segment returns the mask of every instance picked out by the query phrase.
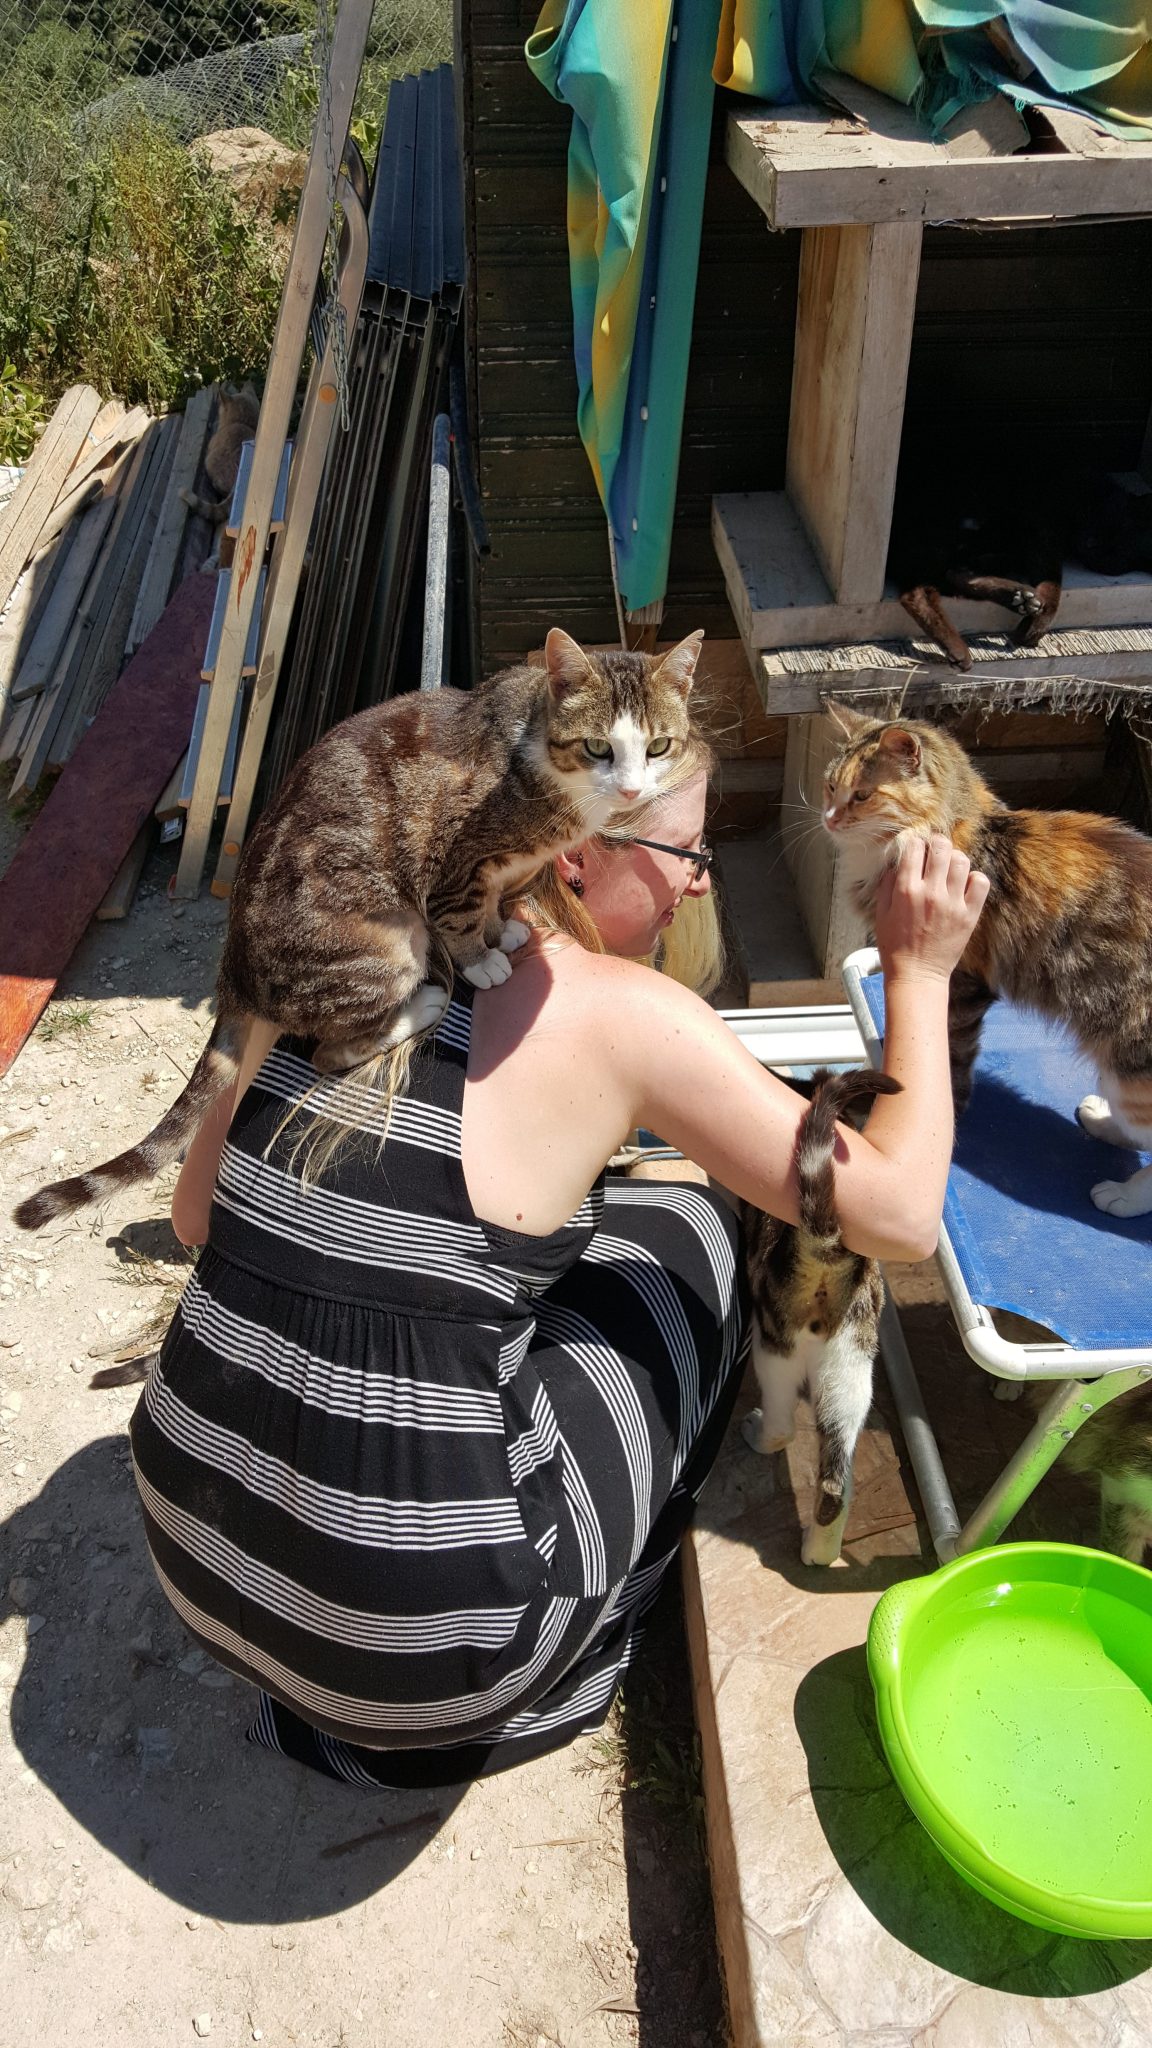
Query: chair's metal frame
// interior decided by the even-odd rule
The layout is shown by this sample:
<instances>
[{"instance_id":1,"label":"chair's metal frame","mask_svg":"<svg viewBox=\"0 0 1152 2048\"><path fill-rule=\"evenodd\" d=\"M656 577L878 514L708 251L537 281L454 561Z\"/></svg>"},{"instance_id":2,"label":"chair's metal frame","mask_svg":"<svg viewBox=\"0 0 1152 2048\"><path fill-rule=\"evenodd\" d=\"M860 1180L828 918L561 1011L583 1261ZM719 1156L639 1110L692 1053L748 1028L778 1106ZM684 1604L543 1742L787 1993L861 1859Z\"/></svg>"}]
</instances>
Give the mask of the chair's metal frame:
<instances>
[{"instance_id":1,"label":"chair's metal frame","mask_svg":"<svg viewBox=\"0 0 1152 2048\"><path fill-rule=\"evenodd\" d=\"M981 1368L1004 1382L1050 1381L1053 1389L1030 1432L967 1521L961 1524L892 1296L888 1296L881 1322L881 1351L936 1552L941 1563L998 1540L1077 1430L1103 1406L1138 1383L1152 1379L1152 1344L1124 1349L1080 1349L1057 1338L1019 1343L1001 1336L989 1308L973 1300L943 1227L936 1256L948 1300L966 1351ZM883 1048L863 995L862 979L880 968L875 948L853 952L842 969L848 1005L801 1009L724 1012L726 1021L759 1060L772 1067L835 1065L869 1060L879 1066Z\"/></svg>"}]
</instances>

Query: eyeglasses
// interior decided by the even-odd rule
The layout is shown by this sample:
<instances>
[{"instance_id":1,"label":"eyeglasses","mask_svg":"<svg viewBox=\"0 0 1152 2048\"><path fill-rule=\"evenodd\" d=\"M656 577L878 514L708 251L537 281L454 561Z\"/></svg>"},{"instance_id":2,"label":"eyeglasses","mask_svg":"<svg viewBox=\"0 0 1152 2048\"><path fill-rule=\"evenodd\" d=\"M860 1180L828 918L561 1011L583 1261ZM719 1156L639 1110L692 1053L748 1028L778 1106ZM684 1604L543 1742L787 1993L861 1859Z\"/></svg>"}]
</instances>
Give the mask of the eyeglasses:
<instances>
[{"instance_id":1,"label":"eyeglasses","mask_svg":"<svg viewBox=\"0 0 1152 2048\"><path fill-rule=\"evenodd\" d=\"M714 860L714 852L702 842L698 849L687 849L639 838L632 838L623 843L669 854L694 863L693 882L699 882L710 869Z\"/></svg>"}]
</instances>

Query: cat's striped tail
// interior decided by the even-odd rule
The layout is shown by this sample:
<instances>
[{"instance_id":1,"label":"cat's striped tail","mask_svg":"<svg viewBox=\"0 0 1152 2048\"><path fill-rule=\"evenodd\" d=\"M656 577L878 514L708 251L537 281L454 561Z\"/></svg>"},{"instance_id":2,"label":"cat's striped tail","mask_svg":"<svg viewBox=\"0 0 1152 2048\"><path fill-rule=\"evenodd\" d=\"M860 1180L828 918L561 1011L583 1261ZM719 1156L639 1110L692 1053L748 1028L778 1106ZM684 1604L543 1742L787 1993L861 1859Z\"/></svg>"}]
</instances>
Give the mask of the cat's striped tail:
<instances>
[{"instance_id":1,"label":"cat's striped tail","mask_svg":"<svg viewBox=\"0 0 1152 2048\"><path fill-rule=\"evenodd\" d=\"M106 1199L115 1189L152 1177L177 1160L188 1145L216 1100L237 1078L246 1035L247 1018L236 1014L217 1019L210 1038L182 1092L143 1141L99 1166L39 1189L19 1204L12 1214L18 1226L30 1232L88 1205Z\"/></svg>"},{"instance_id":2,"label":"cat's striped tail","mask_svg":"<svg viewBox=\"0 0 1152 2048\"><path fill-rule=\"evenodd\" d=\"M901 1084L892 1077L869 1068L855 1068L838 1074L822 1068L813 1075L813 1098L798 1132L796 1152L801 1227L812 1239L832 1250L842 1249L836 1206L834 1160L835 1124L853 1104L901 1092Z\"/></svg>"}]
</instances>

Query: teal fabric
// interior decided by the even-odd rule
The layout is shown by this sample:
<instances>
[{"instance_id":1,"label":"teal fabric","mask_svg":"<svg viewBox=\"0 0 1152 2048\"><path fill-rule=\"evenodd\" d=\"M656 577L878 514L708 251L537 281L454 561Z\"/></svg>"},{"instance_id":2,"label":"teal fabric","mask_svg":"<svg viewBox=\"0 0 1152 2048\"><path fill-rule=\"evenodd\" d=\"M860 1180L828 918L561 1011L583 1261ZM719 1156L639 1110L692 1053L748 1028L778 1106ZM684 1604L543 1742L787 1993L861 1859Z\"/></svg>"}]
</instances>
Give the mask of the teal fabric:
<instances>
[{"instance_id":1,"label":"teal fabric","mask_svg":"<svg viewBox=\"0 0 1152 2048\"><path fill-rule=\"evenodd\" d=\"M569 0L547 7L526 51L532 70L551 93L572 108L568 215L579 428L607 512L623 603L632 612L660 600L666 589L714 92L711 74L721 0L653 0L626 10L615 0Z\"/></svg>"}]
</instances>

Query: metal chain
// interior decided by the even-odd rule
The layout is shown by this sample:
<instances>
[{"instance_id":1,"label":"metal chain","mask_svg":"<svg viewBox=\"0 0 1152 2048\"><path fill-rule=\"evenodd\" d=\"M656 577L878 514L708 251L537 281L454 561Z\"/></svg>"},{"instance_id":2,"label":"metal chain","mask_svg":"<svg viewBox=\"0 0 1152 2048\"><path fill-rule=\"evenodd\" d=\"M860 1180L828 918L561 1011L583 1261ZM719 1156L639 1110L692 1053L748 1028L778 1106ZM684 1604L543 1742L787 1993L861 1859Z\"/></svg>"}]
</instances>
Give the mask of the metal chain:
<instances>
[{"instance_id":1,"label":"metal chain","mask_svg":"<svg viewBox=\"0 0 1152 2048\"><path fill-rule=\"evenodd\" d=\"M345 310L339 298L339 233L336 216L338 181L340 171L332 122L330 65L333 34L333 20L328 0L317 0L316 32L314 44L314 59L318 81L317 123L323 140L328 208L328 224L322 268L326 290L321 319L326 343L330 339L342 430L346 432L349 426L347 336Z\"/></svg>"}]
</instances>

